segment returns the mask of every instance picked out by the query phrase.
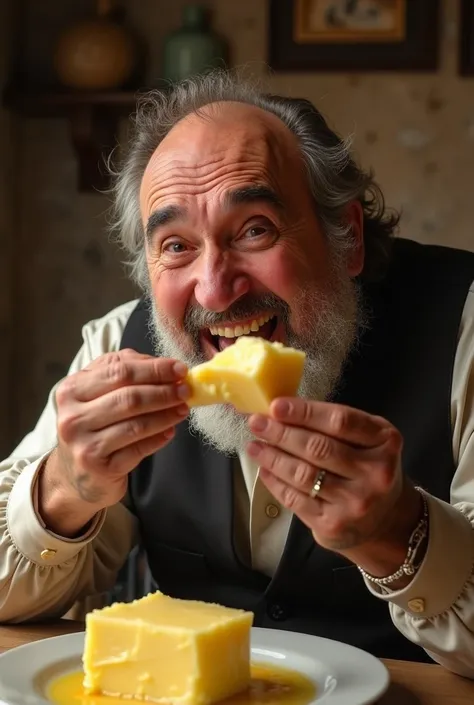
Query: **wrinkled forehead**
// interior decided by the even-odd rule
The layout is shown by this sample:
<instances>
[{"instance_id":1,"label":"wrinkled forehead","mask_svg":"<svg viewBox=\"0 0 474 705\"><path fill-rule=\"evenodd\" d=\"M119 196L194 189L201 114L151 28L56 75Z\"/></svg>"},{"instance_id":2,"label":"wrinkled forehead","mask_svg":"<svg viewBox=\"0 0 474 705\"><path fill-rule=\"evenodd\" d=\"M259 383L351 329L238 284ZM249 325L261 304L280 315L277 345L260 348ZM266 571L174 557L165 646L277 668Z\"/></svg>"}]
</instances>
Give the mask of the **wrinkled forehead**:
<instances>
[{"instance_id":1,"label":"wrinkled forehead","mask_svg":"<svg viewBox=\"0 0 474 705\"><path fill-rule=\"evenodd\" d=\"M296 140L279 118L259 108L238 103L209 105L198 114L191 114L177 123L163 140L153 154L145 170L141 186L141 199L148 200L147 193L151 190L155 191L162 183L185 176L197 179L205 178L213 171L218 178L220 172L230 168L234 172L244 170L257 179L265 178L275 186L290 172L301 168L301 161Z\"/></svg>"}]
</instances>

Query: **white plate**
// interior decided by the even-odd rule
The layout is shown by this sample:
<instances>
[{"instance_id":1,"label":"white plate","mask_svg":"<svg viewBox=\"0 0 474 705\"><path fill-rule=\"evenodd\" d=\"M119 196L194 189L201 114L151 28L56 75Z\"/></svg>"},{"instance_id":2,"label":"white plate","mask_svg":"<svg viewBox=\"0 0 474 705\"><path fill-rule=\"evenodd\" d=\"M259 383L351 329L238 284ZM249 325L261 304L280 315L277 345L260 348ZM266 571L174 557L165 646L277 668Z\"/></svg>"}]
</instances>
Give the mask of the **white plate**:
<instances>
[{"instance_id":1,"label":"white plate","mask_svg":"<svg viewBox=\"0 0 474 705\"><path fill-rule=\"evenodd\" d=\"M309 677L316 684L316 697L313 703L320 705L368 705L378 699L387 689L389 682L389 674L382 662L365 652L339 642L308 635L284 631L252 628L252 662L263 662L299 671ZM15 648L0 655L0 705L49 705L45 694L51 680L63 674L80 668L85 633L75 633L34 642Z\"/></svg>"}]
</instances>

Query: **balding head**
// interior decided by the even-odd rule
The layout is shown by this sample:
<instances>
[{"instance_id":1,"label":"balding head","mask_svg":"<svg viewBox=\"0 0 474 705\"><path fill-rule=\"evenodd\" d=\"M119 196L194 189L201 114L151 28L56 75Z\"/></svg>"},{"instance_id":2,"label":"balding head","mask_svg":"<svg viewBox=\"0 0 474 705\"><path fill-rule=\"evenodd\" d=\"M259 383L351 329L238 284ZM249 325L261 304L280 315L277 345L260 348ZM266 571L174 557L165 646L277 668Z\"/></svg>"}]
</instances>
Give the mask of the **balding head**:
<instances>
[{"instance_id":1,"label":"balding head","mask_svg":"<svg viewBox=\"0 0 474 705\"><path fill-rule=\"evenodd\" d=\"M141 204L145 228L150 212L166 199L169 189L173 189L173 177L179 173L181 180L192 179L186 188L197 193L200 186L205 186L209 178L217 178L226 170L233 173L229 181L236 184L242 181L265 183L281 197L284 191L294 191L293 196L306 194L308 205L311 199L307 176L298 143L294 135L277 116L255 106L233 101L210 104L180 120L163 139L151 157L144 173L140 191Z\"/></svg>"},{"instance_id":2,"label":"balding head","mask_svg":"<svg viewBox=\"0 0 474 705\"><path fill-rule=\"evenodd\" d=\"M259 149L262 142L272 146L273 150L292 158L296 157L301 160L298 144L294 135L276 115L255 106L233 101L210 104L201 108L199 112L190 114L178 122L170 131L158 147L157 154L163 149L170 150L174 148L186 148L195 154L195 148L207 149L218 140L221 147L226 149L238 141L247 145L251 148ZM193 138L191 145L189 139L190 131Z\"/></svg>"}]
</instances>

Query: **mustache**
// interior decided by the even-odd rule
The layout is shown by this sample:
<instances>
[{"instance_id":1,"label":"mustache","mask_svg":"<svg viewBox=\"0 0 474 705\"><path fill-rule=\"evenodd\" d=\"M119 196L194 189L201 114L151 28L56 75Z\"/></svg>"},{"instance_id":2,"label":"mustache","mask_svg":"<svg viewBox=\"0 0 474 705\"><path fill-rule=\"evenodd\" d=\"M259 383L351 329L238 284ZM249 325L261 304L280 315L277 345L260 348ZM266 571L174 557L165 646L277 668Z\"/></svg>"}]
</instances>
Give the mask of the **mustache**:
<instances>
[{"instance_id":1,"label":"mustache","mask_svg":"<svg viewBox=\"0 0 474 705\"><path fill-rule=\"evenodd\" d=\"M228 322L232 323L247 319L257 317L264 311L270 311L282 318L284 322L288 322L290 317L290 308L288 304L279 297L273 294L253 295L248 294L242 297L224 312L216 312L208 310L198 304L194 304L186 310L183 323L184 330L190 334L194 334L203 328L214 326Z\"/></svg>"}]
</instances>

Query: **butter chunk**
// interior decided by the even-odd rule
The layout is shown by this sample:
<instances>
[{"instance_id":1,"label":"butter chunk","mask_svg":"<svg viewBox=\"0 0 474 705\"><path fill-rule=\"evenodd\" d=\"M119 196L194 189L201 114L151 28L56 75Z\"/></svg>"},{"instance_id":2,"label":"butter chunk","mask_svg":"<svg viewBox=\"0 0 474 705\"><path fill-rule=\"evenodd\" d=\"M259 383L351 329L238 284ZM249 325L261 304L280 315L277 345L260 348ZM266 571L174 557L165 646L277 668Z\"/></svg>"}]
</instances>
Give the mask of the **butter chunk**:
<instances>
[{"instance_id":1,"label":"butter chunk","mask_svg":"<svg viewBox=\"0 0 474 705\"><path fill-rule=\"evenodd\" d=\"M157 592L130 603L119 603L88 613L86 617L85 647L83 656L84 676L83 684L86 694L100 694L162 703L190 705L208 705L245 690L250 684L250 632L253 619L252 613L196 601L178 600Z\"/></svg>"},{"instance_id":2,"label":"butter chunk","mask_svg":"<svg viewBox=\"0 0 474 705\"><path fill-rule=\"evenodd\" d=\"M276 342L270 342L261 338L250 336L240 336L235 343L216 354L211 360L196 366L189 371L187 379L192 391L191 396L187 403L192 407L216 404L231 404L241 413L268 413L272 400L280 396L296 396L304 369L305 353Z\"/></svg>"}]
</instances>

